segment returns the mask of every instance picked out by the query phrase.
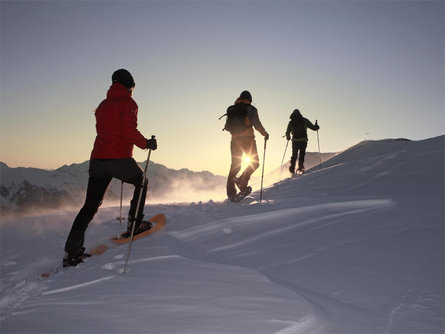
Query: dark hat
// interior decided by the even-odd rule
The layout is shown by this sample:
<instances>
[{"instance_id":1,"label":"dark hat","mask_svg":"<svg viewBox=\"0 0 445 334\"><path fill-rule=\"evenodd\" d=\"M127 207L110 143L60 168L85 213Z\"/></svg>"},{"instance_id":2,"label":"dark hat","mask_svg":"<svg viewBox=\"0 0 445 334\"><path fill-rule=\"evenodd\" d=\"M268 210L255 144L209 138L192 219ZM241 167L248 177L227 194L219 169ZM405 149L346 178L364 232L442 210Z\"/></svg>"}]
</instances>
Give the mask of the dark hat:
<instances>
[{"instance_id":1,"label":"dark hat","mask_svg":"<svg viewBox=\"0 0 445 334\"><path fill-rule=\"evenodd\" d=\"M136 85L133 78L129 71L128 71L124 69L120 69L116 71L115 71L112 76L112 82L115 83L119 83L126 87L128 89L132 88Z\"/></svg>"},{"instance_id":2,"label":"dark hat","mask_svg":"<svg viewBox=\"0 0 445 334\"><path fill-rule=\"evenodd\" d=\"M290 119L293 119L302 117L301 112L300 113L299 109L295 109L290 116Z\"/></svg>"},{"instance_id":3,"label":"dark hat","mask_svg":"<svg viewBox=\"0 0 445 334\"><path fill-rule=\"evenodd\" d=\"M250 101L251 103L252 101L252 97L249 91L246 90L241 93L239 98L242 99L246 99Z\"/></svg>"}]
</instances>

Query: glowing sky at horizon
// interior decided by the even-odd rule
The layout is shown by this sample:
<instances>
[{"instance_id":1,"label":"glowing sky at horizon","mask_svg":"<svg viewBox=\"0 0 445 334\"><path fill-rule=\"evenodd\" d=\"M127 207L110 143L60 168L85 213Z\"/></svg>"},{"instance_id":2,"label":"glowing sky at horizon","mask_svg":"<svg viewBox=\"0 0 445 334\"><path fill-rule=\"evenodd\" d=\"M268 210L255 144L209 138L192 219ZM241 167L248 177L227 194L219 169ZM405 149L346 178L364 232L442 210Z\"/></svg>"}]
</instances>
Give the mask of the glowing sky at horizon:
<instances>
[{"instance_id":1,"label":"glowing sky at horizon","mask_svg":"<svg viewBox=\"0 0 445 334\"><path fill-rule=\"evenodd\" d=\"M51 169L88 160L95 137L94 110L104 97L110 84L112 71L126 67L135 77L136 87L133 97L139 106L139 130L147 137L157 135L159 149L151 155L154 161L176 169L206 170L225 176L230 166L229 133L221 131L225 122L217 120L245 89L251 92L262 122L271 137L267 145L266 172L277 168L281 163L286 143L283 137L292 109L299 108L304 116L320 124L321 152L339 152L365 139L399 138L422 139L445 134L444 71L444 1L195 1L63 1L1 1L1 46L0 50L1 90L0 160L12 167L27 166ZM309 131L309 151L318 152L316 132ZM258 153L262 164L264 141L257 132ZM147 153L135 147L134 156L137 161L145 161Z\"/></svg>"}]
</instances>

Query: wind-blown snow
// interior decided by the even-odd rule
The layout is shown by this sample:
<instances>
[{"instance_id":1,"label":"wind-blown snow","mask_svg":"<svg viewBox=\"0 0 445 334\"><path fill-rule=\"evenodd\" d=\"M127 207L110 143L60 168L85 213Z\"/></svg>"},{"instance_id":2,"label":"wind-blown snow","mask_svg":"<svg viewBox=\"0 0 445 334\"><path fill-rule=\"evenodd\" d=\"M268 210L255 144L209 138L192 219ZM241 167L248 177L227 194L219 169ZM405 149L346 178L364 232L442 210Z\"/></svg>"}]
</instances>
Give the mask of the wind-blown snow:
<instances>
[{"instance_id":1,"label":"wind-blown snow","mask_svg":"<svg viewBox=\"0 0 445 334\"><path fill-rule=\"evenodd\" d=\"M117 246L79 266L59 273L47 279L39 278L40 273L60 265L66 236L77 212L2 221L1 229L1 333L359 333L444 333L444 140L443 136L422 141L390 140L360 143L301 176L284 180L264 190L262 204L257 191L239 204L220 202L194 203L179 205L150 205L145 208L146 215L164 212L168 218L165 230L134 242L129 263L129 273L121 274L128 245ZM120 208L105 208L100 211L86 233L86 247L92 247L124 229L115 218Z\"/></svg>"}]
</instances>

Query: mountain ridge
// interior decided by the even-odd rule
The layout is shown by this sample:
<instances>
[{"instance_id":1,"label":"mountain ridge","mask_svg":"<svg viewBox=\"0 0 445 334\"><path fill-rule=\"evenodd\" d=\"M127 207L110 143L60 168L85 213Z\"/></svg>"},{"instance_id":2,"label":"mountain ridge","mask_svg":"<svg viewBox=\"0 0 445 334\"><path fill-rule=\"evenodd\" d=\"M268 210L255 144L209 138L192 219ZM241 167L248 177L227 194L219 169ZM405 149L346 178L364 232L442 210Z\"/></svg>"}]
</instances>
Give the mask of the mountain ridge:
<instances>
[{"instance_id":1,"label":"mountain ridge","mask_svg":"<svg viewBox=\"0 0 445 334\"><path fill-rule=\"evenodd\" d=\"M22 216L50 211L78 209L84 199L88 178L88 172L89 160L85 162L62 166L54 170L48 170L29 167L23 167L9 168L6 163L0 162L0 172L1 180L0 189L1 201L0 210L3 217ZM207 171L196 172L185 169L178 170L170 169L163 165L150 161L148 170L149 186L149 198L153 201L162 201L168 192L173 193L172 199L185 200L171 189L181 182L186 182L196 193L205 192L202 185L207 184L213 188L220 189L224 188L224 177L215 175ZM105 195L105 205L115 204L120 199L121 185L120 181L113 179ZM124 185L123 192L123 199L128 201L131 197L134 188L130 185ZM144 168L146 163L139 163Z\"/></svg>"},{"instance_id":2,"label":"mountain ridge","mask_svg":"<svg viewBox=\"0 0 445 334\"><path fill-rule=\"evenodd\" d=\"M61 210L78 210L84 201L88 179L89 160L79 163L65 165L53 170L42 169L31 167L10 167L5 163L0 161L0 212L3 218L8 218L19 216L38 215ZM149 183L148 203L162 203L222 200L226 197L226 176L216 175L208 171L193 171L187 168L177 169L172 169L151 160L147 171ZM121 193L121 184L119 180L113 179L108 188L104 200L104 206L119 205ZM324 162L337 154L335 153L321 153L307 152L305 165L308 169L318 164L320 160ZM279 169L265 176L264 186L270 185L287 175L288 162ZM124 206L132 197L134 187L130 185L124 184L123 191ZM251 182L253 188L258 188L260 184L258 171L253 176ZM139 162L140 167L145 168L145 162ZM289 150L288 155L292 154Z\"/></svg>"}]
</instances>

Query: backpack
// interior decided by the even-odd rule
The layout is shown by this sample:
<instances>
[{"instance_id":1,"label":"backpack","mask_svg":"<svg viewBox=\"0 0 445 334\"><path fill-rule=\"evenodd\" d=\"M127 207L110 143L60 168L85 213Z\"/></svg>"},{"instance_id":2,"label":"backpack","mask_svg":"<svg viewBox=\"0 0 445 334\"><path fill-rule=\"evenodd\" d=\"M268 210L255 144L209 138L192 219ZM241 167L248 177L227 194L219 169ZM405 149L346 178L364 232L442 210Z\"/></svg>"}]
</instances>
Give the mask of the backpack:
<instances>
[{"instance_id":1,"label":"backpack","mask_svg":"<svg viewBox=\"0 0 445 334\"><path fill-rule=\"evenodd\" d=\"M227 110L227 118L226 123L224 129L228 131L232 134L237 134L242 132L251 127L250 121L247 115L247 105L243 103L239 103L229 107Z\"/></svg>"},{"instance_id":2,"label":"backpack","mask_svg":"<svg viewBox=\"0 0 445 334\"><path fill-rule=\"evenodd\" d=\"M305 125L304 118L300 115L296 115L292 117L291 118L292 130L293 138L299 139L302 138L306 138L307 136L307 130Z\"/></svg>"}]
</instances>

